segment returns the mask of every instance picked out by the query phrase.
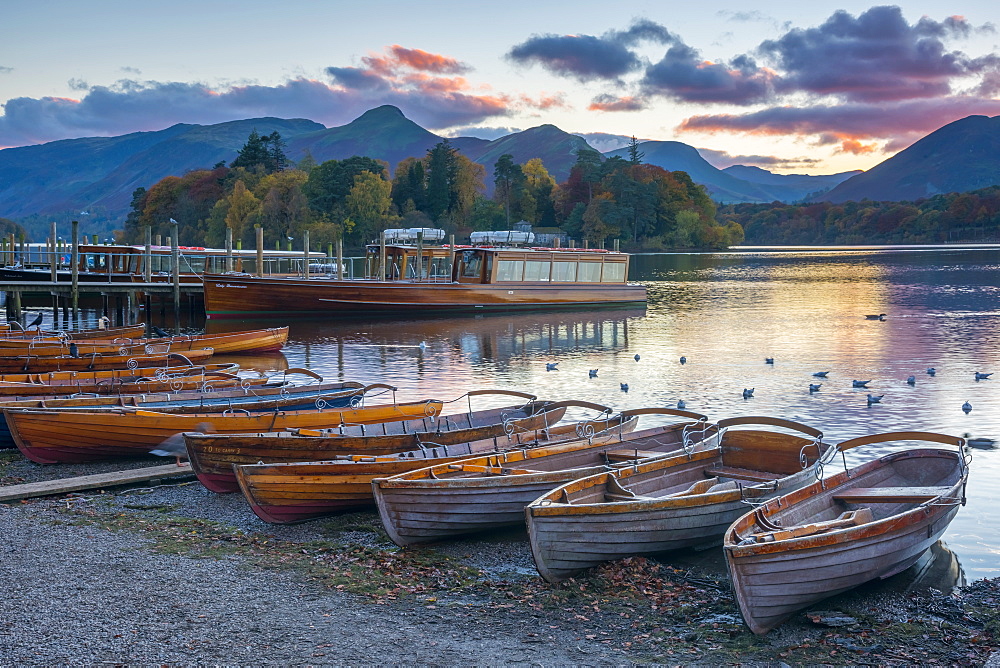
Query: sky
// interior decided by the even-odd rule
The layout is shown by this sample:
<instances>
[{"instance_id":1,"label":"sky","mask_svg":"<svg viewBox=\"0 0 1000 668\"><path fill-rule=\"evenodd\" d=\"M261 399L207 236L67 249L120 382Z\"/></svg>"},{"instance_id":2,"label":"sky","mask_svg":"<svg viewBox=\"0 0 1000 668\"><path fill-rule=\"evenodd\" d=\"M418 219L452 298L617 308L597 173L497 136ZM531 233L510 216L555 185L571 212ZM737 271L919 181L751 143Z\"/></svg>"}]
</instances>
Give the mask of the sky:
<instances>
[{"instance_id":1,"label":"sky","mask_svg":"<svg viewBox=\"0 0 1000 668\"><path fill-rule=\"evenodd\" d=\"M1000 116L1000 2L984 0L877 5L863 2L818 3L781 1L692 3L671 1L614 3L578 0L571 4L507 0L501 3L303 0L226 2L175 0L169 3L137 3L132 0L37 0L4 4L0 62L0 148L162 129L177 123L207 124L265 116L311 119L330 127L346 124L372 107L393 103L411 120L441 135L492 138L547 123L584 136L600 151L621 146L621 137L679 141L698 147L714 165L753 164L775 172L819 174L870 168L942 125L972 114Z\"/></svg>"}]
</instances>

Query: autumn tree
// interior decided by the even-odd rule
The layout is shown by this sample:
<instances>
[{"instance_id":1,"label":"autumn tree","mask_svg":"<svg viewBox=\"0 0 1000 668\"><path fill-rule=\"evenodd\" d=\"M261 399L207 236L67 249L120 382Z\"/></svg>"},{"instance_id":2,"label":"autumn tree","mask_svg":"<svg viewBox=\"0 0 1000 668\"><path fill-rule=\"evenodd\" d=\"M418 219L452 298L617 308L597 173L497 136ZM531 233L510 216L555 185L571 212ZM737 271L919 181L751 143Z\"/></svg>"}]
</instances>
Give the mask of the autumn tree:
<instances>
[{"instance_id":1,"label":"autumn tree","mask_svg":"<svg viewBox=\"0 0 1000 668\"><path fill-rule=\"evenodd\" d=\"M376 238L387 226L388 214L392 204L391 193L391 183L380 174L364 171L354 177L354 184L346 198L346 208L345 231L356 239L364 241Z\"/></svg>"},{"instance_id":2,"label":"autumn tree","mask_svg":"<svg viewBox=\"0 0 1000 668\"><path fill-rule=\"evenodd\" d=\"M226 226L232 230L234 239L243 238L244 232L252 218L257 214L260 204L257 198L248 190L242 181L237 181L231 194L228 198L228 210L224 219Z\"/></svg>"}]
</instances>

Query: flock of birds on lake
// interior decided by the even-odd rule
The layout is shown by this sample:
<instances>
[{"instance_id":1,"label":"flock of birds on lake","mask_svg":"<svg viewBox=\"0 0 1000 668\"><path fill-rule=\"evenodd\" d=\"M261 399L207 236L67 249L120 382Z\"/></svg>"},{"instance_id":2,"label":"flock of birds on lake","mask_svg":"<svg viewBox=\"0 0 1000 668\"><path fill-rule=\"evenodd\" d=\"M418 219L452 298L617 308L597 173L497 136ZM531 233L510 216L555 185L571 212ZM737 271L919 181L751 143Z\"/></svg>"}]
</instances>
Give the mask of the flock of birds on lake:
<instances>
[{"instance_id":1,"label":"flock of birds on lake","mask_svg":"<svg viewBox=\"0 0 1000 668\"><path fill-rule=\"evenodd\" d=\"M868 407L881 402L885 395L876 395L868 393L866 398ZM852 388L868 389L868 385L872 380L855 380L852 381ZM993 372L977 372L973 374L976 382L989 379ZM886 321L886 313L871 315L864 315L866 320ZM752 399L756 388L743 388L742 395L744 400ZM812 394L820 391L822 383L810 383L808 387L809 393ZM828 378L829 371L818 371L811 375L819 380ZM545 371L558 371L558 362L547 362ZM971 402L965 401L960 409L967 414L973 410ZM906 378L906 383L911 386L916 386L916 375L911 375ZM935 367L929 367L925 370L927 375L932 377L936 375L937 371ZM589 378L597 378L599 369L589 369L588 374ZM630 390L628 383L622 382L620 386L621 391L626 393ZM768 365L774 365L775 357L765 357L764 362ZM678 400L677 408L683 410L686 406L685 400ZM687 363L687 356L681 356L678 362L683 365ZM642 357L638 354L634 354L634 360L638 363Z\"/></svg>"}]
</instances>

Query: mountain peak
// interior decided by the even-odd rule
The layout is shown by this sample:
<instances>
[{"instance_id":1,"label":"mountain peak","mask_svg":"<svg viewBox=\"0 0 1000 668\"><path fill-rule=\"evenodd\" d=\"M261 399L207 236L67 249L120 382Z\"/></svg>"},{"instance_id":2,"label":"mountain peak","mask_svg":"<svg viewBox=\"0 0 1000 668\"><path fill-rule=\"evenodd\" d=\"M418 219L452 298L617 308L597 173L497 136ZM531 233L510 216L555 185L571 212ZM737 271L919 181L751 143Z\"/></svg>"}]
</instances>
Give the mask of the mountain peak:
<instances>
[{"instance_id":1,"label":"mountain peak","mask_svg":"<svg viewBox=\"0 0 1000 668\"><path fill-rule=\"evenodd\" d=\"M357 122L361 121L368 122L386 122L391 120L406 119L402 111L396 106L386 104L366 111L353 122Z\"/></svg>"}]
</instances>

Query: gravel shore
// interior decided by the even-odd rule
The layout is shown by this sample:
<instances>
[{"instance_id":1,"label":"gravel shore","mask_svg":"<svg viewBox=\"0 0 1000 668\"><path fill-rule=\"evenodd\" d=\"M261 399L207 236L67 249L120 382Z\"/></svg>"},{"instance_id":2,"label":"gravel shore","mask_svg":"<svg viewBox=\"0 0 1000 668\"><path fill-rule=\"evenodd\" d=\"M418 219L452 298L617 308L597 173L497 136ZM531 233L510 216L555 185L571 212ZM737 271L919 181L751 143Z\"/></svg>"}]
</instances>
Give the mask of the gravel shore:
<instances>
[{"instance_id":1,"label":"gravel shore","mask_svg":"<svg viewBox=\"0 0 1000 668\"><path fill-rule=\"evenodd\" d=\"M851 629L830 628L797 618L763 639L753 636L741 624L718 561L694 555L682 568L634 559L562 585L545 585L536 574L522 530L466 539L428 548L400 551L388 542L374 510L284 528L263 523L251 513L240 495L215 495L194 482L159 484L0 505L0 535L4 536L0 580L7 584L0 605L0 665L215 665L474 664L617 665L663 663L687 665L805 663L905 665L909 663L983 665L997 647L999 583L982 583L963 598L937 593L895 594L876 587L826 603L859 618ZM2 484L123 468L122 463L42 467L5 454L0 464ZM163 463L159 460L133 463L138 466Z\"/></svg>"}]
</instances>

